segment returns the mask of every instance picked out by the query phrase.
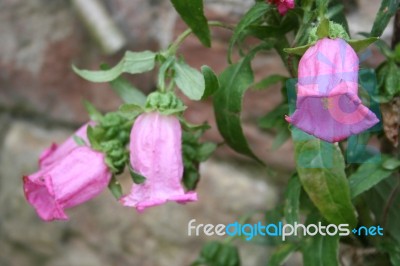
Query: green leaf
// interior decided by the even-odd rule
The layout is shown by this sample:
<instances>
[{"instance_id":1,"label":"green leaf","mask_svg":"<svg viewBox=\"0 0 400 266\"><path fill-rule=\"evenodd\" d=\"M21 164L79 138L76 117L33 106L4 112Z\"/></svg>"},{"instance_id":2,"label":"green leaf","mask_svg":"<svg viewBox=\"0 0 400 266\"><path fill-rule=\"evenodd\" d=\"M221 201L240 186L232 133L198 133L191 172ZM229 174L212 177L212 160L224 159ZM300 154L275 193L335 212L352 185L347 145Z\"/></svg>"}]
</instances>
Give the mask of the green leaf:
<instances>
[{"instance_id":1,"label":"green leaf","mask_svg":"<svg viewBox=\"0 0 400 266\"><path fill-rule=\"evenodd\" d=\"M277 74L273 74L263 79L257 83L253 86L251 87L255 90L261 90L266 89L271 86L280 82L284 84L286 82L287 78L287 77Z\"/></svg>"},{"instance_id":2,"label":"green leaf","mask_svg":"<svg viewBox=\"0 0 400 266\"><path fill-rule=\"evenodd\" d=\"M174 63L175 75L175 81L177 85L181 90L189 99L194 100L200 100L204 94L205 88L205 81L202 74L198 71L196 69L192 68L182 61L177 61Z\"/></svg>"},{"instance_id":3,"label":"green leaf","mask_svg":"<svg viewBox=\"0 0 400 266\"><path fill-rule=\"evenodd\" d=\"M373 157L360 166L349 178L349 181L352 198L354 198L364 192L370 189L377 184L386 178L392 175L393 170L389 170L382 167L382 163L374 163L377 158Z\"/></svg>"},{"instance_id":4,"label":"green leaf","mask_svg":"<svg viewBox=\"0 0 400 266\"><path fill-rule=\"evenodd\" d=\"M389 254L390 258L391 264L395 266L396 265L400 265L400 244L395 241L395 240L388 238L386 238L385 241L381 242L379 246L379 249Z\"/></svg>"},{"instance_id":5,"label":"green leaf","mask_svg":"<svg viewBox=\"0 0 400 266\"><path fill-rule=\"evenodd\" d=\"M400 206L399 180L398 176L392 176L387 178L366 192L364 199L372 211L375 218L377 224L381 225L384 229L384 233L385 237L391 236L398 243L400 243L400 208L397 207Z\"/></svg>"},{"instance_id":6,"label":"green leaf","mask_svg":"<svg viewBox=\"0 0 400 266\"><path fill-rule=\"evenodd\" d=\"M219 82L218 78L211 68L207 66L202 66L201 69L204 78L205 84L205 89L203 95L201 99L205 99L214 94L219 88Z\"/></svg>"},{"instance_id":7,"label":"green leaf","mask_svg":"<svg viewBox=\"0 0 400 266\"><path fill-rule=\"evenodd\" d=\"M220 76L220 88L214 95L213 101L216 120L219 131L228 145L234 150L239 153L250 157L262 163L254 154L251 150L244 135L240 120L240 116L242 107L242 101L244 94L247 89L253 82L253 72L250 65L251 57L248 56L243 58L237 63L230 66L223 71Z\"/></svg>"},{"instance_id":8,"label":"green leaf","mask_svg":"<svg viewBox=\"0 0 400 266\"><path fill-rule=\"evenodd\" d=\"M119 107L119 114L120 114L124 117L129 120L133 120L139 115L144 112L144 110L141 106L134 104L124 104Z\"/></svg>"},{"instance_id":9,"label":"green leaf","mask_svg":"<svg viewBox=\"0 0 400 266\"><path fill-rule=\"evenodd\" d=\"M107 82L112 81L119 77L123 73L127 73L134 74L143 73L149 71L153 69L155 64L155 58L156 54L150 51L137 52L133 52L127 51L121 61L117 65L112 68L108 70L91 71L87 70L81 70L73 65L72 66L74 72L83 78L92 82Z\"/></svg>"},{"instance_id":10,"label":"green leaf","mask_svg":"<svg viewBox=\"0 0 400 266\"><path fill-rule=\"evenodd\" d=\"M289 109L288 104L281 104L276 107L276 108L272 110L264 116L259 119L258 124L261 128L270 129L278 128L281 129L285 127L286 129L287 127L287 123L284 119L284 116L289 113Z\"/></svg>"},{"instance_id":11,"label":"green leaf","mask_svg":"<svg viewBox=\"0 0 400 266\"><path fill-rule=\"evenodd\" d=\"M395 170L399 168L400 166L400 160L395 158L388 158L383 162L382 167L388 170L394 171Z\"/></svg>"},{"instance_id":12,"label":"green leaf","mask_svg":"<svg viewBox=\"0 0 400 266\"><path fill-rule=\"evenodd\" d=\"M215 150L216 150L217 146L215 143L209 142L206 142L202 143L197 152L197 158L199 162L203 162L207 160Z\"/></svg>"},{"instance_id":13,"label":"green leaf","mask_svg":"<svg viewBox=\"0 0 400 266\"><path fill-rule=\"evenodd\" d=\"M115 177L114 175L109 183L108 187L110 191L117 200L118 200L122 197L123 193L122 192L122 188L120 184Z\"/></svg>"},{"instance_id":14,"label":"green leaf","mask_svg":"<svg viewBox=\"0 0 400 266\"><path fill-rule=\"evenodd\" d=\"M387 96L392 97L400 92L400 80L399 73L400 69L399 68L395 62L391 60L389 60L387 64L388 64L387 74L385 77L385 87L384 91Z\"/></svg>"},{"instance_id":15,"label":"green leaf","mask_svg":"<svg viewBox=\"0 0 400 266\"><path fill-rule=\"evenodd\" d=\"M119 96L125 103L129 103L136 104L141 106L145 106L144 105L146 101L146 95L141 91L137 88L133 86L130 82L120 76L120 77L117 78L109 82L112 88ZM108 70L111 68L106 64L102 64L100 67L101 70Z\"/></svg>"},{"instance_id":16,"label":"green leaf","mask_svg":"<svg viewBox=\"0 0 400 266\"><path fill-rule=\"evenodd\" d=\"M389 22L391 17L395 14L399 5L399 0L383 0L381 4L381 6L376 16L370 35L376 37L380 37L387 26Z\"/></svg>"},{"instance_id":17,"label":"green leaf","mask_svg":"<svg viewBox=\"0 0 400 266\"><path fill-rule=\"evenodd\" d=\"M192 30L194 34L198 37L202 44L207 47L211 47L211 42L210 31L208 25L207 19L204 15L203 0L171 0L176 10L179 14L183 20Z\"/></svg>"},{"instance_id":18,"label":"green leaf","mask_svg":"<svg viewBox=\"0 0 400 266\"><path fill-rule=\"evenodd\" d=\"M129 166L129 171L132 179L135 184L141 184L145 182L146 181L146 177L143 176L136 172Z\"/></svg>"},{"instance_id":19,"label":"green leaf","mask_svg":"<svg viewBox=\"0 0 400 266\"><path fill-rule=\"evenodd\" d=\"M85 146L87 145L85 141L85 140L78 136L74 134L72 137L75 142L78 146Z\"/></svg>"},{"instance_id":20,"label":"green leaf","mask_svg":"<svg viewBox=\"0 0 400 266\"><path fill-rule=\"evenodd\" d=\"M290 54L293 54L302 56L308 49L309 48L313 45L315 44L311 43L303 46L300 46L292 48L284 48L283 51Z\"/></svg>"},{"instance_id":21,"label":"green leaf","mask_svg":"<svg viewBox=\"0 0 400 266\"><path fill-rule=\"evenodd\" d=\"M293 243L285 243L277 248L272 254L267 265L270 266L279 266L284 264L284 263L292 253L298 249L298 245Z\"/></svg>"},{"instance_id":22,"label":"green leaf","mask_svg":"<svg viewBox=\"0 0 400 266\"><path fill-rule=\"evenodd\" d=\"M291 177L287 186L285 193L285 202L284 211L285 219L288 224L294 224L295 222L299 222L299 210L300 202L301 184L298 175L296 174Z\"/></svg>"},{"instance_id":23,"label":"green leaf","mask_svg":"<svg viewBox=\"0 0 400 266\"><path fill-rule=\"evenodd\" d=\"M103 116L96 108L94 105L89 102L85 100L83 103L85 108L88 113L91 120L93 121L97 121L97 122L101 120Z\"/></svg>"},{"instance_id":24,"label":"green leaf","mask_svg":"<svg viewBox=\"0 0 400 266\"><path fill-rule=\"evenodd\" d=\"M290 138L291 134L289 129L287 128L282 128L282 129L278 131L278 133L275 137L271 147L273 151L278 149Z\"/></svg>"},{"instance_id":25,"label":"green leaf","mask_svg":"<svg viewBox=\"0 0 400 266\"><path fill-rule=\"evenodd\" d=\"M321 39L329 36L329 20L327 19L323 19L320 23L318 27L316 32L317 36Z\"/></svg>"},{"instance_id":26,"label":"green leaf","mask_svg":"<svg viewBox=\"0 0 400 266\"><path fill-rule=\"evenodd\" d=\"M370 45L380 39L377 37L371 37L366 39L360 40L351 40L347 41L350 46L357 52L361 51L368 47Z\"/></svg>"},{"instance_id":27,"label":"green leaf","mask_svg":"<svg viewBox=\"0 0 400 266\"><path fill-rule=\"evenodd\" d=\"M136 104L143 107L146 101L146 95L141 91L137 88L135 87L126 80L121 77L119 77L114 80L110 82L110 84L112 88L121 98L125 103Z\"/></svg>"},{"instance_id":28,"label":"green leaf","mask_svg":"<svg viewBox=\"0 0 400 266\"><path fill-rule=\"evenodd\" d=\"M232 50L234 45L239 39L241 35L245 30L248 27L254 23L262 17L271 6L267 4L264 2L258 2L249 10L248 10L246 14L242 17L240 21L237 25L230 40L229 46L228 49L228 62L230 63L232 62L231 58Z\"/></svg>"},{"instance_id":29,"label":"green leaf","mask_svg":"<svg viewBox=\"0 0 400 266\"><path fill-rule=\"evenodd\" d=\"M345 172L345 165L343 156L338 146L318 139L293 127L292 133L295 144L295 152L297 168L300 180L305 190L314 204L318 209L324 218L330 222L336 224L347 223L354 226L356 223L355 211L351 201L349 185Z\"/></svg>"},{"instance_id":30,"label":"green leaf","mask_svg":"<svg viewBox=\"0 0 400 266\"><path fill-rule=\"evenodd\" d=\"M309 266L339 266L338 256L339 240L339 235L333 236L323 236L318 234L314 236L309 238L308 238L302 246L303 260L303 264Z\"/></svg>"},{"instance_id":31,"label":"green leaf","mask_svg":"<svg viewBox=\"0 0 400 266\"><path fill-rule=\"evenodd\" d=\"M209 242L204 245L202 249L199 258L190 265L195 266L200 265L215 266L240 266L240 259L238 250L234 245L222 243L215 241Z\"/></svg>"}]
</instances>

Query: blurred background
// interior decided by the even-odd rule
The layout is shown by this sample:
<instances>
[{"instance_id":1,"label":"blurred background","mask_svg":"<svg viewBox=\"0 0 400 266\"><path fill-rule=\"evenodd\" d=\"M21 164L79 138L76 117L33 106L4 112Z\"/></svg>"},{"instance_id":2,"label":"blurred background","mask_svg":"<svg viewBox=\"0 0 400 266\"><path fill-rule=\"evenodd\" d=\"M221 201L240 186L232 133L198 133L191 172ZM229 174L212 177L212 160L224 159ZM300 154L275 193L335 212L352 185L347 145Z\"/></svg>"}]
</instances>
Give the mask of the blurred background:
<instances>
[{"instance_id":1,"label":"blurred background","mask_svg":"<svg viewBox=\"0 0 400 266\"><path fill-rule=\"evenodd\" d=\"M72 72L71 64L87 69L97 69L103 61L114 66L126 51L157 50L165 48L187 27L179 18L168 0L70 0L0 0L0 266L39 266L160 265L189 265L197 256L203 243L216 237L187 237L187 222L194 218L199 223L230 223L252 210L265 210L273 207L281 197L281 192L294 165L291 142L287 142L278 150L272 150L273 132L262 131L257 126L257 119L275 107L282 100L279 86L260 92L249 91L245 97L243 118L246 134L253 149L270 167L266 170L222 146L210 160L201 166L202 178L198 187L199 201L184 206L173 203L150 209L142 214L119 205L108 191L88 203L70 210L70 222L43 223L24 199L22 187L22 176L36 171L39 153L53 142L60 143L88 118L81 101L89 100L101 111L115 110L122 103L107 84L94 84L83 80ZM226 51L231 32L222 29L212 29L213 43L211 49L202 47L196 38L189 37L179 51L191 66L198 68L206 64L219 73L227 66ZM357 0L344 0L353 38L359 31L369 31L381 1ZM236 23L242 14L253 4L253 0L205 0L207 19ZM189 107L185 114L190 123L200 123L206 121L213 127L206 135L206 139L220 142L221 138L215 126L211 101L194 103L184 99ZM258 80L272 73L286 74L285 68L275 53L259 54L252 64ZM269 251L265 246L241 243L240 250L243 266L263 265ZM127 78L147 94L155 89L155 72ZM371 55L365 63L376 67L383 59L375 49L371 48ZM122 177L125 193L130 189L130 178ZM391 25L382 38L390 41ZM299 265L295 256L287 265Z\"/></svg>"}]
</instances>

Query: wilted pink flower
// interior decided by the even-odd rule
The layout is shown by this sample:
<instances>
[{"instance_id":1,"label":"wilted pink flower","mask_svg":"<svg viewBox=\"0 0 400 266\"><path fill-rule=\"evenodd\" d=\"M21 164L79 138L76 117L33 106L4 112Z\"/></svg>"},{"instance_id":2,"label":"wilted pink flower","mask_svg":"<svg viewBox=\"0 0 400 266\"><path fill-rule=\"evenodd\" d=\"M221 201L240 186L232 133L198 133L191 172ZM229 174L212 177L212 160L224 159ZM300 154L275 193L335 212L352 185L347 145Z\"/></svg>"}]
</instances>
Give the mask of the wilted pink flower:
<instances>
[{"instance_id":1,"label":"wilted pink flower","mask_svg":"<svg viewBox=\"0 0 400 266\"><path fill-rule=\"evenodd\" d=\"M39 164L40 168L48 167L49 166L63 158L79 145L75 141L72 136L64 142L59 146L57 144L53 143L50 147L43 151L39 157ZM74 134L82 139L88 144L88 141L86 132L89 125L93 126L96 124L92 121L90 121L77 130Z\"/></svg>"},{"instance_id":2,"label":"wilted pink flower","mask_svg":"<svg viewBox=\"0 0 400 266\"><path fill-rule=\"evenodd\" d=\"M269 2L276 5L278 10L278 11L282 16L286 14L286 13L289 9L293 9L295 6L294 0L269 0Z\"/></svg>"},{"instance_id":3,"label":"wilted pink flower","mask_svg":"<svg viewBox=\"0 0 400 266\"><path fill-rule=\"evenodd\" d=\"M333 40L325 38L320 40L313 46L308 49L301 59L299 65L297 92L297 109L291 117L286 117L286 120L302 130L319 138L329 142L336 142L344 139L353 134L357 134L371 127L380 121L375 114L363 105L357 94L358 90L358 79L359 61L357 55L350 45L343 40L338 38Z\"/></svg>"},{"instance_id":4,"label":"wilted pink flower","mask_svg":"<svg viewBox=\"0 0 400 266\"><path fill-rule=\"evenodd\" d=\"M26 198L31 205L35 208L38 215L45 221L58 220L64 220L69 219L64 210L73 207L91 199L100 193L107 187L112 175L105 163L105 155L86 146L81 146L74 149L68 154L54 162L50 166L42 168L37 172L31 175L24 177L24 190Z\"/></svg>"},{"instance_id":5,"label":"wilted pink flower","mask_svg":"<svg viewBox=\"0 0 400 266\"><path fill-rule=\"evenodd\" d=\"M147 178L143 184L135 184L132 186L131 193L121 199L122 205L133 207L140 211L152 206L160 205L168 201L175 201L179 203L184 203L197 200L197 194L194 192L185 193L181 184L181 180L183 175L183 167L181 145L181 127L179 121L175 116L169 115L163 115L157 112L153 112L140 115L135 122L131 132L130 141L130 160L133 171Z\"/></svg>"}]
</instances>

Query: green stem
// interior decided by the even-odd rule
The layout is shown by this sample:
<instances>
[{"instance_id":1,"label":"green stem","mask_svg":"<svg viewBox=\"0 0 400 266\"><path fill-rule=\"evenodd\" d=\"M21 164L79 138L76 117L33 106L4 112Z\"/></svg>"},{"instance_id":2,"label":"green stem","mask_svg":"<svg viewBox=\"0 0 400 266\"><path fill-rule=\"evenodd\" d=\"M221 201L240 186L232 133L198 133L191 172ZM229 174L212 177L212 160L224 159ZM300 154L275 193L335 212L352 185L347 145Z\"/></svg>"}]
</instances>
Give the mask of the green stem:
<instances>
[{"instance_id":1,"label":"green stem","mask_svg":"<svg viewBox=\"0 0 400 266\"><path fill-rule=\"evenodd\" d=\"M177 38L171 45L168 49L167 52L168 55L172 55L176 53L176 52L179 47L188 36L193 33L191 29L190 28L186 30L181 34L177 37ZM217 21L209 21L208 24L211 27L219 27L224 28L229 30L233 30L234 28L233 26Z\"/></svg>"}]
</instances>

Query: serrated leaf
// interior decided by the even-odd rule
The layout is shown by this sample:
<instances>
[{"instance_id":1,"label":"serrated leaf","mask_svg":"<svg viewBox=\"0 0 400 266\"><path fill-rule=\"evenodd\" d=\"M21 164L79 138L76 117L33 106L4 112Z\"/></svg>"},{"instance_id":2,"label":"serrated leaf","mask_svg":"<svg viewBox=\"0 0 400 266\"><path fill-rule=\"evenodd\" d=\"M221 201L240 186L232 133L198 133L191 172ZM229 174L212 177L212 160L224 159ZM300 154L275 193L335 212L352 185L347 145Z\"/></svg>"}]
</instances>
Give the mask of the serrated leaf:
<instances>
[{"instance_id":1,"label":"serrated leaf","mask_svg":"<svg viewBox=\"0 0 400 266\"><path fill-rule=\"evenodd\" d=\"M108 70L91 71L87 70L83 70L79 69L73 65L72 66L74 72L83 78L92 82L107 82L112 81L119 77L123 73L127 73L134 74L143 73L149 71L153 69L155 64L155 58L156 54L150 51L137 52L133 52L127 51L121 61L117 65L112 68Z\"/></svg>"},{"instance_id":2,"label":"serrated leaf","mask_svg":"<svg viewBox=\"0 0 400 266\"><path fill-rule=\"evenodd\" d=\"M205 88L205 82L202 74L182 61L177 61L174 63L175 75L175 81L177 85L180 89L189 99L194 100L200 100L204 94Z\"/></svg>"},{"instance_id":3,"label":"serrated leaf","mask_svg":"<svg viewBox=\"0 0 400 266\"><path fill-rule=\"evenodd\" d=\"M302 246L303 260L303 264L309 266L335 266L339 265L338 257L339 247L339 241L340 235L332 236L323 236L319 234L309 238L304 242Z\"/></svg>"},{"instance_id":4,"label":"serrated leaf","mask_svg":"<svg viewBox=\"0 0 400 266\"><path fill-rule=\"evenodd\" d=\"M349 181L352 198L354 198L364 192L370 189L377 184L386 178L390 177L393 172L392 170L388 170L382 167L382 163L378 161L380 163L376 163L377 159L373 157L360 166L349 178Z\"/></svg>"},{"instance_id":5,"label":"serrated leaf","mask_svg":"<svg viewBox=\"0 0 400 266\"><path fill-rule=\"evenodd\" d=\"M237 41L238 41L240 36L245 30L248 27L254 23L258 20L264 15L267 10L271 8L271 6L264 2L257 2L254 6L247 11L245 15L243 15L241 19L237 25L230 40L229 46L228 49L228 62L232 63L231 56L233 47Z\"/></svg>"},{"instance_id":6,"label":"serrated leaf","mask_svg":"<svg viewBox=\"0 0 400 266\"><path fill-rule=\"evenodd\" d=\"M204 15L203 0L170 0L179 14L183 20L192 30L194 34L198 37L202 44L207 47L211 47L211 39L210 32L207 20Z\"/></svg>"},{"instance_id":7,"label":"serrated leaf","mask_svg":"<svg viewBox=\"0 0 400 266\"><path fill-rule=\"evenodd\" d=\"M370 35L376 37L380 37L387 26L389 22L391 17L395 14L399 5L399 0L383 0L381 4L380 8L376 16Z\"/></svg>"},{"instance_id":8,"label":"serrated leaf","mask_svg":"<svg viewBox=\"0 0 400 266\"><path fill-rule=\"evenodd\" d=\"M357 52L359 52L363 50L373 43L380 39L377 37L371 37L366 39L360 40L352 40L347 41L350 46Z\"/></svg>"},{"instance_id":9,"label":"serrated leaf","mask_svg":"<svg viewBox=\"0 0 400 266\"><path fill-rule=\"evenodd\" d=\"M278 266L283 265L290 255L298 249L298 245L293 243L285 243L277 248L272 254L269 259L268 266Z\"/></svg>"},{"instance_id":10,"label":"serrated leaf","mask_svg":"<svg viewBox=\"0 0 400 266\"><path fill-rule=\"evenodd\" d=\"M331 223L337 224L346 223L354 226L356 223L355 211L351 201L349 184L344 170L345 166L343 155L337 145L322 141L293 127L292 134L295 145L295 154L298 174L303 187L314 204L318 209L324 218Z\"/></svg>"},{"instance_id":11,"label":"serrated leaf","mask_svg":"<svg viewBox=\"0 0 400 266\"><path fill-rule=\"evenodd\" d=\"M285 219L288 224L294 224L295 222L299 222L299 210L300 202L301 184L298 175L296 174L291 177L287 185L287 187L285 193L285 202L284 211Z\"/></svg>"},{"instance_id":12,"label":"serrated leaf","mask_svg":"<svg viewBox=\"0 0 400 266\"><path fill-rule=\"evenodd\" d=\"M205 84L205 89L203 95L201 99L205 99L214 94L219 88L219 82L218 78L211 68L207 66L202 66L201 69L204 78Z\"/></svg>"},{"instance_id":13,"label":"serrated leaf","mask_svg":"<svg viewBox=\"0 0 400 266\"><path fill-rule=\"evenodd\" d=\"M213 103L216 120L219 131L228 145L237 152L250 157L262 163L254 154L251 150L244 135L240 120L240 116L242 108L242 100L245 92L253 82L253 72L250 63L250 57L244 57L237 63L230 66L223 71L220 76L220 89L214 94Z\"/></svg>"}]
</instances>

